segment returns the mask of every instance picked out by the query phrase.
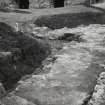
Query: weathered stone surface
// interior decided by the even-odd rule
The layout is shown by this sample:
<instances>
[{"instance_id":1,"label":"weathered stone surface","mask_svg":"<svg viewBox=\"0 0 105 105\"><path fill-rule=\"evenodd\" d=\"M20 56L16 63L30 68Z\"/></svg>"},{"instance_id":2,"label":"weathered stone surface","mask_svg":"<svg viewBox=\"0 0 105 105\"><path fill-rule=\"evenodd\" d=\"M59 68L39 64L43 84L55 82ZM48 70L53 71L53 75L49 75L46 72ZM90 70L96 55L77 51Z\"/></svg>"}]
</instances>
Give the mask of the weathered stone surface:
<instances>
[{"instance_id":1,"label":"weathered stone surface","mask_svg":"<svg viewBox=\"0 0 105 105\"><path fill-rule=\"evenodd\" d=\"M11 0L0 0L0 8L3 8L1 9L6 8L7 8L11 2Z\"/></svg>"},{"instance_id":2,"label":"weathered stone surface","mask_svg":"<svg viewBox=\"0 0 105 105\"><path fill-rule=\"evenodd\" d=\"M83 34L80 32L76 32L75 30L65 27L61 29L57 29L48 31L49 32L45 34L47 38L48 37L50 39L63 40L65 41L66 40L70 41L71 39L71 41L74 40L75 40L81 36Z\"/></svg>"},{"instance_id":3,"label":"weathered stone surface","mask_svg":"<svg viewBox=\"0 0 105 105\"><path fill-rule=\"evenodd\" d=\"M10 96L8 97L4 98L6 99L2 99L3 101L4 102L0 105L37 105L32 103L33 102L30 102L23 98L16 96Z\"/></svg>"},{"instance_id":4,"label":"weathered stone surface","mask_svg":"<svg viewBox=\"0 0 105 105\"><path fill-rule=\"evenodd\" d=\"M54 61L50 63L43 68L44 70L49 69L49 72L46 74L35 75L31 75L28 79L26 79L19 81L17 88L12 92L12 96L21 97L27 100L28 101L33 103L37 105L83 105L89 97L93 91L94 87L96 83L96 79L97 79L99 74L104 71L105 47L104 49L105 43L104 45L105 35L105 25L91 25L87 26L81 26L77 28L73 28L72 31L82 33L82 39L86 40L85 41L85 42L76 43L78 42L65 43L63 49L60 51L53 57ZM9 101L5 98L1 101L7 100L8 103Z\"/></svg>"},{"instance_id":5,"label":"weathered stone surface","mask_svg":"<svg viewBox=\"0 0 105 105\"><path fill-rule=\"evenodd\" d=\"M47 8L51 7L50 0L30 0L30 8Z\"/></svg>"},{"instance_id":6,"label":"weathered stone surface","mask_svg":"<svg viewBox=\"0 0 105 105\"><path fill-rule=\"evenodd\" d=\"M85 5L85 4L88 5L90 4L90 0L65 0L65 6L78 5L80 4Z\"/></svg>"},{"instance_id":7,"label":"weathered stone surface","mask_svg":"<svg viewBox=\"0 0 105 105\"><path fill-rule=\"evenodd\" d=\"M105 105L105 72L102 72L99 76L98 81L97 79L97 83L94 89L94 91L92 95L92 97L88 104L89 105Z\"/></svg>"}]
</instances>

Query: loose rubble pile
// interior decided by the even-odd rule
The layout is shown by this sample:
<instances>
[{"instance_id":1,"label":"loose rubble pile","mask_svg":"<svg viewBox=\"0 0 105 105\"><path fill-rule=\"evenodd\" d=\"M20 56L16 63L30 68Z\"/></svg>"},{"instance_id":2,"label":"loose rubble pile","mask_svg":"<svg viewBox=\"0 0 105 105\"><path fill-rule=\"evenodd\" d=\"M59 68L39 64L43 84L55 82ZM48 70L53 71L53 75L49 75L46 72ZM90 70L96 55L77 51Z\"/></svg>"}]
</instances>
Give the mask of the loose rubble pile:
<instances>
[{"instance_id":1,"label":"loose rubble pile","mask_svg":"<svg viewBox=\"0 0 105 105\"><path fill-rule=\"evenodd\" d=\"M92 25L93 24L86 26L79 26L75 28L66 28L66 27L61 29L51 30L46 27L33 27L31 30L31 34L29 35L33 38L37 38L36 37L40 40L42 39L46 39L51 46L52 50L51 56L46 58L45 62L43 62L41 67L36 70L43 71L38 74L35 72L30 75L29 74L27 78L22 78L18 83L16 89L9 93L4 97L2 97L1 101L2 105L104 105L105 103L105 88L104 80L105 76L104 72L105 70L105 25L96 24ZM56 44L59 47L55 47ZM56 49L59 48L59 50Z\"/></svg>"}]
</instances>

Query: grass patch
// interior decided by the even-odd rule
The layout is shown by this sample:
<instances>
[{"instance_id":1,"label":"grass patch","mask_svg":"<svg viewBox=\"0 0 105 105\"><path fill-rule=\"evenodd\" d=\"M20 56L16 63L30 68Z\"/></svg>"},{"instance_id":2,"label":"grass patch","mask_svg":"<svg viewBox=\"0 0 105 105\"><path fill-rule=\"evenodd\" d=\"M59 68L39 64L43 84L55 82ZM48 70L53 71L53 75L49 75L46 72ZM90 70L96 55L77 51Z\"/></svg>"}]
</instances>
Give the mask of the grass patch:
<instances>
[{"instance_id":1,"label":"grass patch","mask_svg":"<svg viewBox=\"0 0 105 105\"><path fill-rule=\"evenodd\" d=\"M59 29L64 27L68 27L71 28L75 27L79 25L84 25L95 24L99 24L97 23L102 24L104 24L105 22L105 20L103 18L104 14L102 13L87 12L85 13L73 13L63 14L48 16L43 16L37 19L36 19L34 23L38 25L39 26L44 26L48 27L52 29Z\"/></svg>"}]
</instances>

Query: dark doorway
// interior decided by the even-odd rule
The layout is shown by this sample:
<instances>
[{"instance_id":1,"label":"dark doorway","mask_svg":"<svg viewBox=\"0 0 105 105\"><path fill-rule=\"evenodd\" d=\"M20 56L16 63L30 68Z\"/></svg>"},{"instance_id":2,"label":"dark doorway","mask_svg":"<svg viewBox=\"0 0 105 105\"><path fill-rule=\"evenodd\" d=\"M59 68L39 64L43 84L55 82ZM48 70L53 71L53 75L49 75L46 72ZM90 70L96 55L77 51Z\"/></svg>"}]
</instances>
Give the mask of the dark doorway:
<instances>
[{"instance_id":1,"label":"dark doorway","mask_svg":"<svg viewBox=\"0 0 105 105\"><path fill-rule=\"evenodd\" d=\"M101 0L96 0L96 3L99 3L100 1Z\"/></svg>"},{"instance_id":2,"label":"dark doorway","mask_svg":"<svg viewBox=\"0 0 105 105\"><path fill-rule=\"evenodd\" d=\"M54 0L54 6L55 8L60 7L64 7L64 0Z\"/></svg>"},{"instance_id":3,"label":"dark doorway","mask_svg":"<svg viewBox=\"0 0 105 105\"><path fill-rule=\"evenodd\" d=\"M19 8L22 9L29 9L29 0L19 0L18 4L19 2Z\"/></svg>"}]
</instances>

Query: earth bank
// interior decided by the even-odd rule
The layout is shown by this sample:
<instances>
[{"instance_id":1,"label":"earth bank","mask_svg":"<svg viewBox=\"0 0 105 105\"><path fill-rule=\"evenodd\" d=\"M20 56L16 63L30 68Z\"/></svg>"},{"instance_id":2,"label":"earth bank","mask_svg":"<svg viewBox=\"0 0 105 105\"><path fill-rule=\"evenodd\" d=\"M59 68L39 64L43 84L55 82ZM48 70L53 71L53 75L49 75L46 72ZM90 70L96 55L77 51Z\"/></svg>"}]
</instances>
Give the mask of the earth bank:
<instances>
[{"instance_id":1,"label":"earth bank","mask_svg":"<svg viewBox=\"0 0 105 105\"><path fill-rule=\"evenodd\" d=\"M0 80L3 84L6 89L12 88L10 87L19 80L23 75L32 73L35 69L36 68L41 65L41 63L50 53L50 49L49 45L45 42L41 40L36 39L29 36L28 35L21 32L15 32L15 29L11 28L11 27L4 23L0 23Z\"/></svg>"}]
</instances>

